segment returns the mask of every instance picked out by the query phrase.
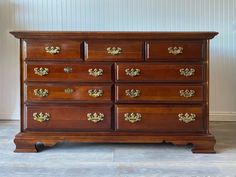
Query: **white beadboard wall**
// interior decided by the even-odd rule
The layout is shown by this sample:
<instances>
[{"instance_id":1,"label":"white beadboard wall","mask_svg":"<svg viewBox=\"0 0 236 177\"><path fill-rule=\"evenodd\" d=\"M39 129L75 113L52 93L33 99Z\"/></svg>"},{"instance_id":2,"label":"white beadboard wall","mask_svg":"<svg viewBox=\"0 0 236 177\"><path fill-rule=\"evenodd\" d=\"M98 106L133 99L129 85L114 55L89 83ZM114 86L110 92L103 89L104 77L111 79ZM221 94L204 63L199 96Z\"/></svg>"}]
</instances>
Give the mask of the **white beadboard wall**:
<instances>
[{"instance_id":1,"label":"white beadboard wall","mask_svg":"<svg viewBox=\"0 0 236 177\"><path fill-rule=\"evenodd\" d=\"M236 120L236 11L236 0L0 0L0 119L19 119L19 41L13 38L8 32L12 30L58 30L95 31L193 31L218 31L220 34L212 40L211 45L210 100L210 120Z\"/></svg>"}]
</instances>

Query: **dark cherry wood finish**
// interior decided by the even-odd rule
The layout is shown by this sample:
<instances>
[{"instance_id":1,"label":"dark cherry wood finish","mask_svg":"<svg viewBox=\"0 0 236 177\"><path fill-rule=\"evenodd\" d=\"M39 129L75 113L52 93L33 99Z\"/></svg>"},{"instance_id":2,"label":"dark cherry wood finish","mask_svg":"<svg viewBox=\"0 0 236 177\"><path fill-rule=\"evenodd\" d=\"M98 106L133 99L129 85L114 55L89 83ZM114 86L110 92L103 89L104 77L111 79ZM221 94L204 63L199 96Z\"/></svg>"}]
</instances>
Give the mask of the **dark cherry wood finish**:
<instances>
[{"instance_id":1,"label":"dark cherry wood finish","mask_svg":"<svg viewBox=\"0 0 236 177\"><path fill-rule=\"evenodd\" d=\"M143 62L141 63L117 63L116 66L116 78L117 82L202 82L205 80L204 75L205 70L203 64L194 64L190 63L186 64L174 63L163 63ZM187 77L183 75L180 74L180 69L186 69L184 68L194 69L195 71L194 75ZM140 71L140 75L133 77L126 74L125 70L128 69L133 69L139 69Z\"/></svg>"},{"instance_id":2,"label":"dark cherry wood finish","mask_svg":"<svg viewBox=\"0 0 236 177\"><path fill-rule=\"evenodd\" d=\"M27 86L26 85L27 94L26 101L30 102L33 101L53 101L66 100L64 101L72 100L82 102L98 102L96 103L106 102L111 103L111 93L112 93L111 89L111 85L93 85L84 85L78 84L68 85L51 85L47 84L39 85L31 84ZM36 89L44 89L48 90L48 96L41 97L37 95L35 95L34 90ZM96 97L90 96L88 92L90 90L102 90L102 96ZM73 92L67 94L66 90L69 89Z\"/></svg>"},{"instance_id":3,"label":"dark cherry wood finish","mask_svg":"<svg viewBox=\"0 0 236 177\"><path fill-rule=\"evenodd\" d=\"M146 45L147 45L146 58L148 60L158 60L163 61L167 60L178 61L197 61L205 59L206 47L206 42L204 41L198 40L200 41L180 41L176 40L166 41L160 41L156 40L158 41L148 41ZM174 55L170 53L169 54L168 48L170 47L183 47L183 53L179 55Z\"/></svg>"},{"instance_id":4,"label":"dark cherry wood finish","mask_svg":"<svg viewBox=\"0 0 236 177\"><path fill-rule=\"evenodd\" d=\"M185 84L179 85L168 84L170 85L164 84L166 85L160 84L117 84L116 89L116 101L120 103L133 102L147 102L145 103L154 102L169 102L167 103L176 102L202 102L203 100L203 93L204 87L200 85L189 85ZM180 91L183 90L187 90L185 89L195 91L194 95L191 97L184 97L180 95ZM135 97L130 97L132 96L127 95L126 91L128 90L131 91L132 89L140 92L139 96Z\"/></svg>"},{"instance_id":5,"label":"dark cherry wood finish","mask_svg":"<svg viewBox=\"0 0 236 177\"><path fill-rule=\"evenodd\" d=\"M204 133L205 131L203 114L205 113L205 106L195 106L191 105L186 106L172 105L163 106L159 105L116 105L116 129L119 131L129 131L158 132L167 133L191 132L195 133L197 132ZM196 121L188 123L186 123L179 121L178 114L182 112L186 112L186 111L196 114ZM129 122L130 121L125 120L124 115L126 113L132 113L137 112L141 114L141 120L137 122L133 123Z\"/></svg>"},{"instance_id":6,"label":"dark cherry wood finish","mask_svg":"<svg viewBox=\"0 0 236 177\"><path fill-rule=\"evenodd\" d=\"M77 63L59 62L61 63L55 62L27 62L25 67L26 69L26 80L29 81L46 82L44 81L51 82L112 82L112 64L106 63ZM48 75L41 76L36 74L34 70L36 68L46 68L49 70ZM95 77L95 76L89 74L89 69L102 69L103 71L103 75ZM68 67L71 68L71 72L68 73L63 70Z\"/></svg>"},{"instance_id":7,"label":"dark cherry wood finish","mask_svg":"<svg viewBox=\"0 0 236 177\"><path fill-rule=\"evenodd\" d=\"M170 142L177 145L193 144L192 151L200 153L214 153L215 138L209 132L209 64L209 40L215 36L218 32L44 32L19 31L10 33L20 39L21 61L21 132L15 136L16 152L38 152L38 142L50 147L59 142L92 142L101 143L105 142L118 143L155 143ZM187 98L180 96L180 90L195 90L194 96ZM91 89L103 90L102 96L90 97L87 91ZM140 95L136 97L127 96L126 91L132 89L140 90ZM133 122L128 120L126 115L141 114L140 120ZM180 117L181 112L183 116L188 113L187 117L194 113L194 120L183 122ZM60 47L60 52L51 54L44 49L48 47ZM194 74L186 76L180 73L180 69L194 69ZM135 76L128 75L125 69L139 69L139 74ZM35 89L45 89L49 92L44 96L35 95ZM169 47L183 48L181 52L176 55L169 52ZM46 70L46 74L38 74L34 71L38 68ZM89 74L90 69L97 71L102 70L97 76ZM94 113L93 120L97 120L102 114L100 121L91 121L90 116ZM74 90L70 93L64 93L67 88ZM49 118L43 119L47 112ZM35 119L35 114L39 116L39 119Z\"/></svg>"},{"instance_id":8,"label":"dark cherry wood finish","mask_svg":"<svg viewBox=\"0 0 236 177\"><path fill-rule=\"evenodd\" d=\"M37 41L28 39L30 40L24 40L24 44L27 49L26 54L26 58L24 59L33 60L39 60L39 59L43 60L54 59L52 60L59 59L82 59L81 46L82 48L82 42L77 40L52 40L54 41L48 40L37 40ZM53 55L49 53L45 52L45 47L49 47L48 46L60 47L60 53Z\"/></svg>"},{"instance_id":9,"label":"dark cherry wood finish","mask_svg":"<svg viewBox=\"0 0 236 177\"><path fill-rule=\"evenodd\" d=\"M142 41L138 41L116 40L117 41L111 40L102 40L96 41L92 40L90 41L86 41L85 44L85 60L88 61L140 61L144 60L143 54L144 52L143 47L143 43ZM113 48L114 47L118 48L117 47L121 48L120 54L118 55L113 55L109 53L108 53L107 49L109 48Z\"/></svg>"},{"instance_id":10,"label":"dark cherry wood finish","mask_svg":"<svg viewBox=\"0 0 236 177\"><path fill-rule=\"evenodd\" d=\"M27 117L27 123L24 128L27 131L62 131L60 130L67 131L111 131L112 112L112 106L99 105L90 106L92 105L47 105L43 106L39 105L37 106L26 106L25 111L26 109ZM35 112L41 112L46 113L44 112L50 113L50 120L43 123L43 124L32 119L32 114ZM96 122L88 121L87 118L87 114L90 113L95 113L93 112L98 112L104 114L104 120L100 122L94 123Z\"/></svg>"}]
</instances>

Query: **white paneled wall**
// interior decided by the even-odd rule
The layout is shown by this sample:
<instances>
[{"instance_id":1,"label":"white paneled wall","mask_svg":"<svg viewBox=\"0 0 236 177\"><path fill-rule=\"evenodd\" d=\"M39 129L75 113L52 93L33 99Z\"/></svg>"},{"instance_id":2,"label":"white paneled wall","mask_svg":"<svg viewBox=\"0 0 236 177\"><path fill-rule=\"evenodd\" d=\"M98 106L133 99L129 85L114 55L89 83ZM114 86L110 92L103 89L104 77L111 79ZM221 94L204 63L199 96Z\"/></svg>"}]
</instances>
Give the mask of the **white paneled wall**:
<instances>
[{"instance_id":1,"label":"white paneled wall","mask_svg":"<svg viewBox=\"0 0 236 177\"><path fill-rule=\"evenodd\" d=\"M216 38L212 40L211 46L210 99L210 108L211 120L236 120L236 11L236 0L0 0L0 119L19 119L19 48L18 50L19 41L9 35L9 31L14 30L40 30L95 31L217 31L220 33Z\"/></svg>"}]
</instances>

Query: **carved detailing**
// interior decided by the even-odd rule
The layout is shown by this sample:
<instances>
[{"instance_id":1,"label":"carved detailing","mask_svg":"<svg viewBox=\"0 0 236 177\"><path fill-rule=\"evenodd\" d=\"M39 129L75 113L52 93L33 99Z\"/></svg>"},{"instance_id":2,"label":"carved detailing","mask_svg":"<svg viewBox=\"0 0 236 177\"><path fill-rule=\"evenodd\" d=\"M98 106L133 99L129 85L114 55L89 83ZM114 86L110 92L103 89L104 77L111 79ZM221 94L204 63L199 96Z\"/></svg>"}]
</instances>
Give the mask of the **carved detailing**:
<instances>
[{"instance_id":1,"label":"carved detailing","mask_svg":"<svg viewBox=\"0 0 236 177\"><path fill-rule=\"evenodd\" d=\"M141 115L140 113L125 113L124 116L125 120L131 123L135 123L141 121L142 116Z\"/></svg>"},{"instance_id":2,"label":"carved detailing","mask_svg":"<svg viewBox=\"0 0 236 177\"><path fill-rule=\"evenodd\" d=\"M103 75L103 71L104 70L95 68L93 69L89 69L88 71L89 75L96 77L101 76Z\"/></svg>"},{"instance_id":3,"label":"carved detailing","mask_svg":"<svg viewBox=\"0 0 236 177\"><path fill-rule=\"evenodd\" d=\"M103 96L103 90L99 89L92 89L88 90L88 92L89 96L93 97L97 98L95 97L99 97Z\"/></svg>"},{"instance_id":4,"label":"carved detailing","mask_svg":"<svg viewBox=\"0 0 236 177\"><path fill-rule=\"evenodd\" d=\"M46 89L34 89L34 94L39 97L47 97L49 93L50 92Z\"/></svg>"},{"instance_id":5,"label":"carved detailing","mask_svg":"<svg viewBox=\"0 0 236 177\"><path fill-rule=\"evenodd\" d=\"M183 47L178 47L174 46L176 47L169 47L168 50L169 53L174 55L178 55L183 53Z\"/></svg>"},{"instance_id":6,"label":"carved detailing","mask_svg":"<svg viewBox=\"0 0 236 177\"><path fill-rule=\"evenodd\" d=\"M126 91L125 89L126 96L130 96L128 97L134 98L140 96L140 90L132 89L131 90L127 89Z\"/></svg>"},{"instance_id":7,"label":"carved detailing","mask_svg":"<svg viewBox=\"0 0 236 177\"><path fill-rule=\"evenodd\" d=\"M49 53L53 55L60 53L60 49L61 51L60 47L55 46L57 47L51 46L47 46L46 48L45 46L45 50L48 54Z\"/></svg>"},{"instance_id":8,"label":"carved detailing","mask_svg":"<svg viewBox=\"0 0 236 177\"><path fill-rule=\"evenodd\" d=\"M196 115L193 113L187 113L183 114L185 113L180 113L179 115L178 113L179 121L181 121L185 123L189 123L193 121L195 121Z\"/></svg>"},{"instance_id":9,"label":"carved detailing","mask_svg":"<svg viewBox=\"0 0 236 177\"><path fill-rule=\"evenodd\" d=\"M102 121L103 121L105 116L103 115L105 114L99 113L88 113L87 115L88 121L91 121L95 123Z\"/></svg>"},{"instance_id":10,"label":"carved detailing","mask_svg":"<svg viewBox=\"0 0 236 177\"><path fill-rule=\"evenodd\" d=\"M48 113L44 113L40 112L40 113L35 112L34 114L33 112L33 118L35 121L42 122L49 121L50 119L50 114Z\"/></svg>"},{"instance_id":11,"label":"carved detailing","mask_svg":"<svg viewBox=\"0 0 236 177\"><path fill-rule=\"evenodd\" d=\"M186 89L187 90L181 90L179 91L180 95L181 96L186 98L190 98L194 96L195 92L194 90L190 90Z\"/></svg>"},{"instance_id":12,"label":"carved detailing","mask_svg":"<svg viewBox=\"0 0 236 177\"><path fill-rule=\"evenodd\" d=\"M194 75L195 73L195 69L191 68L190 69L188 68L183 68L178 71L180 71L180 75L182 75L186 77L189 77Z\"/></svg>"}]
</instances>

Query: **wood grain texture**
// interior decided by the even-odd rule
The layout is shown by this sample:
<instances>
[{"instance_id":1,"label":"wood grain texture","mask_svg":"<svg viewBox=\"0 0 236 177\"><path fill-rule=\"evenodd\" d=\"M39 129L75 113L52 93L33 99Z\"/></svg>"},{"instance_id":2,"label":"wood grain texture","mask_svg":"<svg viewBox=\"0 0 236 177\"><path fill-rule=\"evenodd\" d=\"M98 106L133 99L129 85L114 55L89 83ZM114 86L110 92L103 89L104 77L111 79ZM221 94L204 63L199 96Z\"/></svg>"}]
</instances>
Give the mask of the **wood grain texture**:
<instances>
[{"instance_id":1,"label":"wood grain texture","mask_svg":"<svg viewBox=\"0 0 236 177\"><path fill-rule=\"evenodd\" d=\"M176 62L174 63L167 63L169 64L157 62L159 63L151 62L152 63L145 62L141 62L143 63L116 63L116 81L121 82L201 82L205 81L204 75L205 69L204 71L205 66L201 64L197 64L187 63L181 64ZM190 69L194 69L195 71L193 75L188 77L185 76L180 74L180 69L186 69L186 68ZM139 69L141 74L134 77L127 75L125 70L128 69Z\"/></svg>"},{"instance_id":2,"label":"wood grain texture","mask_svg":"<svg viewBox=\"0 0 236 177\"><path fill-rule=\"evenodd\" d=\"M144 142L148 143L155 142L170 141L176 144L183 144L194 143L194 152L214 152L214 146L215 142L214 137L210 135L208 127L209 121L208 83L209 79L208 75L209 69L208 61L209 59L209 39L216 35L216 32L172 33L153 32L140 33L136 32L132 33L122 32L120 33L76 32L31 32L12 32L18 37L25 35L21 40L21 62L22 66L27 66L21 68L21 98L22 124L21 131L22 139L17 135L15 142L17 147L16 152L34 151L35 139L40 138L44 142L51 146L59 141L57 136L71 132L68 137L68 141L85 142ZM39 41L45 41L47 37L51 41L65 39L65 43L61 42L62 46L68 42L73 35L74 40L86 45L77 45L83 55L82 60L74 61L67 57L67 51L65 51L65 56L61 58L54 57L50 58L45 57L45 53L35 51L33 54L40 59L36 61L28 61L28 50L32 50L27 45L26 40L31 39L33 43L41 45ZM158 42L157 37L161 36L163 41L159 45L166 47L165 41L174 43L179 36L184 38L180 41L186 46L190 45L185 51L182 58L186 62L180 62L180 60L163 55L164 62L151 62L151 60L146 60L144 66L140 61L144 62L146 56L150 54L149 48L143 44L150 42L149 35L153 35L153 40L158 49ZM128 83L129 80L123 82L119 81L119 61L125 61L127 60L134 61L129 63L122 63L123 67L132 65L143 66L147 67L140 73L150 71L155 74L159 69L163 69L156 78L149 75L143 76L144 84L141 77L139 82ZM180 78L180 67L196 67L196 74L198 81L190 78L181 82L173 77L174 73ZM106 79L98 81L88 79L88 66L92 67L103 66ZM44 68L50 66L49 73L41 77L40 81L31 79L36 66ZM96 113L95 118L99 114L105 115L104 120L96 123L88 121L87 113ZM128 121L124 115L124 114L140 114L141 119L136 122ZM107 47L120 47L120 52L111 56L107 51ZM181 90L186 91L194 90L194 95L190 98L183 97L180 93ZM98 97L91 97L88 90L102 90L102 95ZM133 97L126 90L140 90L140 95ZM66 76L62 71L65 64L71 69L65 74L71 74L74 70L74 75ZM40 137L44 131L53 131L56 133L45 137ZM199 41L197 50L192 50L191 46L194 46L192 41ZM130 135L142 136L137 140L130 139ZM44 97L38 93L39 89L47 93ZM110 40L112 35L121 37L121 39ZM182 121L183 117L188 117L191 115L193 119ZM65 93L66 88L73 89L71 93ZM34 141L29 141L23 136L29 136ZM43 114L47 114L47 120L42 120ZM77 49L72 48L67 50L72 52ZM197 142L190 138L200 138ZM36 131L40 136L33 137ZM90 35L95 38L93 40L86 35ZM130 37L124 41L125 35ZM167 73L171 68L174 72ZM198 61L191 60L191 56ZM51 69L53 74L49 78ZM180 133L183 137L182 139L178 136ZM123 75L127 71L123 69ZM109 140L109 136L115 137ZM146 40L144 36L149 36ZM162 35L166 34L165 39ZM198 58L201 54L202 59ZM34 116L37 114L40 118ZM201 38L205 35L205 39Z\"/></svg>"}]
</instances>

